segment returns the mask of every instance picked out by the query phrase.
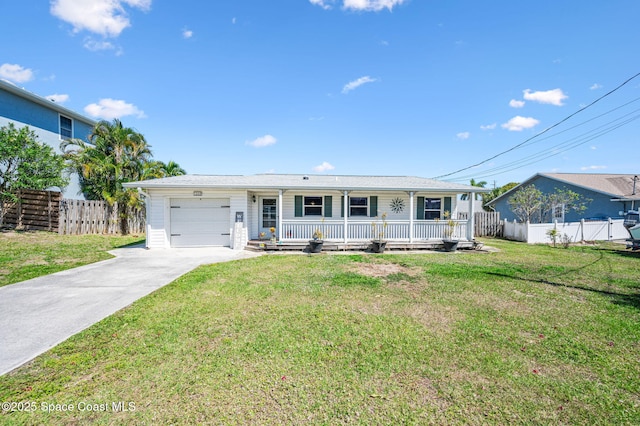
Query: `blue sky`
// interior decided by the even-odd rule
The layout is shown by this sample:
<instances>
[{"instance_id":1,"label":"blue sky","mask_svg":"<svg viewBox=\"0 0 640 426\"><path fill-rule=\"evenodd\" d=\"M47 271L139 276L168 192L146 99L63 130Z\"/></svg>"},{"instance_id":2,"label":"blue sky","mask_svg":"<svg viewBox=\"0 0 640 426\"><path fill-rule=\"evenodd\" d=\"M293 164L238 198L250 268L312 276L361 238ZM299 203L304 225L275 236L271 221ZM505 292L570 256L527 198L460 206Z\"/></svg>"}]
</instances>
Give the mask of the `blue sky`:
<instances>
[{"instance_id":1,"label":"blue sky","mask_svg":"<svg viewBox=\"0 0 640 426\"><path fill-rule=\"evenodd\" d=\"M218 0L214 1L108 0L15 1L3 9L0 77L97 120L118 118L145 135L157 160L175 160L190 173L209 174L304 173L412 175L465 182L472 178L497 185L522 181L538 172L638 173L640 169L637 153L640 137L640 77L636 77L612 93L541 136L535 136L613 90L640 71L640 4L637 0L598 2L568 1L340 0Z\"/></svg>"}]
</instances>

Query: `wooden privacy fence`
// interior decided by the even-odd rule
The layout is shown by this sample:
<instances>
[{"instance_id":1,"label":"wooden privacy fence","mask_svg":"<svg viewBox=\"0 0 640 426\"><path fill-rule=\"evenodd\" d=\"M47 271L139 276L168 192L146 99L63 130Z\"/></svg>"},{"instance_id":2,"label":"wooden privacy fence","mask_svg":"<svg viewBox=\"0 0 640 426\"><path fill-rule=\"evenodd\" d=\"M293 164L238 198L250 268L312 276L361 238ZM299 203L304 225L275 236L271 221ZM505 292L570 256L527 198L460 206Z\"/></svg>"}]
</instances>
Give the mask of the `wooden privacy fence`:
<instances>
[{"instance_id":1,"label":"wooden privacy fence","mask_svg":"<svg viewBox=\"0 0 640 426\"><path fill-rule=\"evenodd\" d=\"M30 230L40 230L58 232L59 228L60 205L62 201L62 196L60 192L48 191L22 190L16 194L18 201L4 206L5 210L6 208L3 224L21 229Z\"/></svg>"},{"instance_id":2,"label":"wooden privacy fence","mask_svg":"<svg viewBox=\"0 0 640 426\"><path fill-rule=\"evenodd\" d=\"M112 206L104 201L98 201L63 199L60 204L59 234L116 234L120 232L118 216L118 207L117 202ZM138 234L145 232L145 208L135 210L128 215L128 225L129 233Z\"/></svg>"},{"instance_id":3,"label":"wooden privacy fence","mask_svg":"<svg viewBox=\"0 0 640 426\"><path fill-rule=\"evenodd\" d=\"M16 194L18 201L14 203L9 203L5 205L3 225L25 230L39 230L55 232L62 234L116 234L120 232L117 209L117 203L111 206L104 201L96 201L63 199L60 192L32 190L21 190ZM145 211L144 207L140 209L135 209L129 213L128 222L129 232L133 234L141 234L145 232Z\"/></svg>"},{"instance_id":4,"label":"wooden privacy fence","mask_svg":"<svg viewBox=\"0 0 640 426\"><path fill-rule=\"evenodd\" d=\"M481 237L486 236L495 237L501 237L503 233L503 227L500 220L500 212L489 212L483 211L481 212L475 212L474 217L474 237ZM468 212L458 213L458 218L461 220L468 220Z\"/></svg>"}]
</instances>

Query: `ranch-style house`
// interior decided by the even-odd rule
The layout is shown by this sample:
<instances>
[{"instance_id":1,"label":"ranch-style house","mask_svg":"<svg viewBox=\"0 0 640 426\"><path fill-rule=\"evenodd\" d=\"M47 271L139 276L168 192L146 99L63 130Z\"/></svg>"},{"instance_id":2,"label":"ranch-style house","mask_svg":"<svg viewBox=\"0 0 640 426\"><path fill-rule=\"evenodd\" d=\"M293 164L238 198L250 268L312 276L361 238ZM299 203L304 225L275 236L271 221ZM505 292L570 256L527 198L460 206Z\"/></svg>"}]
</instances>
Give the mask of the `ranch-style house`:
<instances>
[{"instance_id":1,"label":"ranch-style house","mask_svg":"<svg viewBox=\"0 0 640 426\"><path fill-rule=\"evenodd\" d=\"M259 174L244 176L222 175L188 175L126 183L126 187L136 189L144 196L147 211L146 246L150 248L221 246L243 249L252 241L269 240L278 244L304 242L312 238L314 233L320 231L324 240L346 248L350 245L361 244L383 234L387 241L410 245L444 239L450 217L456 224L453 237L466 242L473 242L473 206L471 201L460 201L460 194L469 194L467 200L474 200L474 193L488 191L482 188L417 177L394 176L301 175L295 174ZM457 214L460 203L470 203L468 219L460 220Z\"/></svg>"}]
</instances>

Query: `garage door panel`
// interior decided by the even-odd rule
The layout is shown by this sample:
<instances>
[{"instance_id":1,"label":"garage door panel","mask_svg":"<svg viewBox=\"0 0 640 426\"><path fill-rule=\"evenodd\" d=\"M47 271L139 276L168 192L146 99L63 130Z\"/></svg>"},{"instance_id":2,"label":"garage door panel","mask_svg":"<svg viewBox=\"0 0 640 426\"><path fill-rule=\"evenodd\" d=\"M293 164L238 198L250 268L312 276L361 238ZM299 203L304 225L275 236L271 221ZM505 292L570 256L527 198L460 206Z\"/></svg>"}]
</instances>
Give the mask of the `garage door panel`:
<instances>
[{"instance_id":1,"label":"garage door panel","mask_svg":"<svg viewBox=\"0 0 640 426\"><path fill-rule=\"evenodd\" d=\"M229 199L171 199L171 247L218 246L230 246L230 218Z\"/></svg>"}]
</instances>

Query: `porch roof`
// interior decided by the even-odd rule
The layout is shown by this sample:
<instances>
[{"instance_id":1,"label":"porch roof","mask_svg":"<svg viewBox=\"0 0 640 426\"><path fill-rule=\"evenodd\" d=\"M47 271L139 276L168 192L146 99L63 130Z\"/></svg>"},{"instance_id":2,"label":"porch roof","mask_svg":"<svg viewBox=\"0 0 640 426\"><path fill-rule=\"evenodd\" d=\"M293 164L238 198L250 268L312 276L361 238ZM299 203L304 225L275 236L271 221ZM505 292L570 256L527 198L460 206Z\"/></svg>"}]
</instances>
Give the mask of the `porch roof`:
<instances>
[{"instance_id":1,"label":"porch roof","mask_svg":"<svg viewBox=\"0 0 640 426\"><path fill-rule=\"evenodd\" d=\"M135 188L155 189L166 188L216 188L257 190L274 189L305 190L390 191L421 191L449 193L489 192L488 189L412 176L367 176L345 175L314 175L292 174L258 174L254 175L187 175L125 183L124 187Z\"/></svg>"}]
</instances>

